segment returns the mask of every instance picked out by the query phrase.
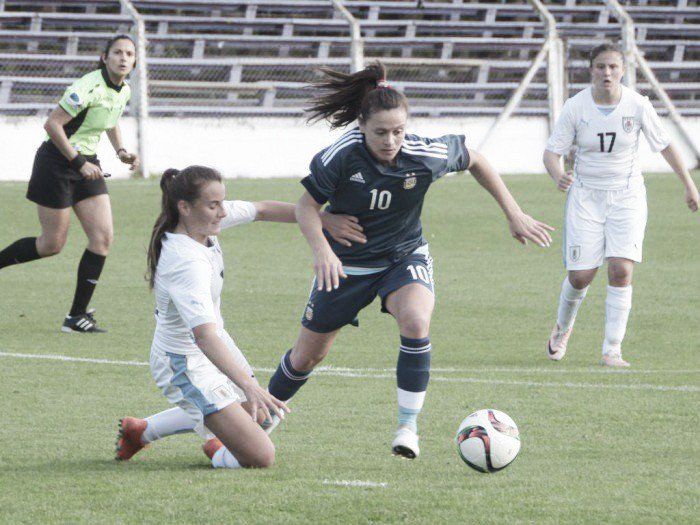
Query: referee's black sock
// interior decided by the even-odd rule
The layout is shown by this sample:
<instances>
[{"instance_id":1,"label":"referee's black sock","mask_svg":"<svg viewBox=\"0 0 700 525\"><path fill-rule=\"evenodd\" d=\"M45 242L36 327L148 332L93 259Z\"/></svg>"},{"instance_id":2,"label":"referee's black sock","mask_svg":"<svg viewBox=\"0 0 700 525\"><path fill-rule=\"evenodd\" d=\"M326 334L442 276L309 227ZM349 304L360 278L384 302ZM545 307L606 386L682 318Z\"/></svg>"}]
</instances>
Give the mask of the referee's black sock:
<instances>
[{"instance_id":1,"label":"referee's black sock","mask_svg":"<svg viewBox=\"0 0 700 525\"><path fill-rule=\"evenodd\" d=\"M36 237L28 237L17 240L0 252L0 269L16 264L19 264L32 261L41 258L36 247Z\"/></svg>"},{"instance_id":2,"label":"referee's black sock","mask_svg":"<svg viewBox=\"0 0 700 525\"><path fill-rule=\"evenodd\" d=\"M69 315L72 316L85 314L90 301L102 271L105 262L106 256L99 255L87 249L86 249L80 261L78 268L78 276L75 294L72 306Z\"/></svg>"}]
</instances>

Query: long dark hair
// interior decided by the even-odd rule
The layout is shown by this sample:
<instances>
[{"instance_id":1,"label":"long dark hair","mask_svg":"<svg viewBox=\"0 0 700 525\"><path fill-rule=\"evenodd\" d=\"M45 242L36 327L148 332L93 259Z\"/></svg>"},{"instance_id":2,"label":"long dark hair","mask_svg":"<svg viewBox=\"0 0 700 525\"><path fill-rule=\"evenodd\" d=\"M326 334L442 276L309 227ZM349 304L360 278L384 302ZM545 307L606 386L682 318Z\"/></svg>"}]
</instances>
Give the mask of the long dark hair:
<instances>
[{"instance_id":1,"label":"long dark hair","mask_svg":"<svg viewBox=\"0 0 700 525\"><path fill-rule=\"evenodd\" d=\"M195 165L179 170L172 168L166 170L161 177L160 186L162 191L161 212L154 225L147 253L148 268L146 275L150 288L153 289L157 265L162 249L162 240L166 232L172 232L178 224L180 217L177 204L182 200L193 204L200 196L202 188L207 182L222 182L221 174L213 168Z\"/></svg>"},{"instance_id":2,"label":"long dark hair","mask_svg":"<svg viewBox=\"0 0 700 525\"><path fill-rule=\"evenodd\" d=\"M319 69L326 77L322 80L313 84L314 87L327 92L312 99L312 105L305 110L310 114L308 122L324 119L328 120L332 129L345 126L357 120L364 122L374 113L381 110L387 110L403 107L408 111L408 101L402 93L389 85L386 78L386 68L381 62L377 61L359 72L349 74L326 68Z\"/></svg>"},{"instance_id":3,"label":"long dark hair","mask_svg":"<svg viewBox=\"0 0 700 525\"><path fill-rule=\"evenodd\" d=\"M605 52L616 52L621 56L623 64L625 63L625 57L624 53L619 45L612 43L608 42L599 45L591 49L589 53L589 64L592 69L593 63L596 58L601 54Z\"/></svg>"},{"instance_id":4,"label":"long dark hair","mask_svg":"<svg viewBox=\"0 0 700 525\"><path fill-rule=\"evenodd\" d=\"M132 37L126 34L117 34L106 43L103 53L100 55L98 64L99 68L106 67L106 65L102 57L105 56L105 57L109 55L109 53L116 42L123 39L131 41L136 49L136 44ZM135 69L137 61L135 57L134 64Z\"/></svg>"}]
</instances>

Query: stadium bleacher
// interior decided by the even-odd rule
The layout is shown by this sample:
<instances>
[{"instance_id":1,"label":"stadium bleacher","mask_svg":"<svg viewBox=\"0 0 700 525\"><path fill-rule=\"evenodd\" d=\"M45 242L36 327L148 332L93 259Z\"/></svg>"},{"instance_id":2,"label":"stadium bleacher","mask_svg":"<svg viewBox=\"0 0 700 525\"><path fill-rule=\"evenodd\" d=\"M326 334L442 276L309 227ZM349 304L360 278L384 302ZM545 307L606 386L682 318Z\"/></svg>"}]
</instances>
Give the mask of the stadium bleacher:
<instances>
[{"instance_id":1,"label":"stadium bleacher","mask_svg":"<svg viewBox=\"0 0 700 525\"><path fill-rule=\"evenodd\" d=\"M350 25L337 14L331 2L322 0L217 0L145 0L132 2L144 19L148 41L149 102L151 115L188 114L301 114L308 93L307 84L317 78L316 67L327 66L350 71ZM405 91L416 114L499 114L544 42L546 28L529 2L467 1L381 1L349 0L344 3L361 25L366 60L380 58L389 65L392 84ZM28 114L47 111L68 83L93 69L104 42L116 32L130 32L133 21L116 0L75 0L32 2L25 0L0 0L0 114ZM626 2L627 11L635 20L639 47L683 114L700 115L700 8L695 0L645 1ZM566 43L570 93L585 87L588 77L585 51L602 39L619 39L621 25L600 1L555 0L546 2ZM546 67L540 68L515 113L543 115L547 113ZM650 87L640 80L637 87L644 92Z\"/></svg>"}]
</instances>

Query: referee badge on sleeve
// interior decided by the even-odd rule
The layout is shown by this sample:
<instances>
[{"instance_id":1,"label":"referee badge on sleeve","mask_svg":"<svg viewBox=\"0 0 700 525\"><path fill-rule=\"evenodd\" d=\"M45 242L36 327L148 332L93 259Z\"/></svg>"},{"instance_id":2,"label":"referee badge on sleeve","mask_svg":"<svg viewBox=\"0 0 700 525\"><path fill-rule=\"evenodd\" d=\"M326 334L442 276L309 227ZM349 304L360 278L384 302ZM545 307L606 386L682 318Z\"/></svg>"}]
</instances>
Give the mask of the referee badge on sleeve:
<instances>
[{"instance_id":1,"label":"referee badge on sleeve","mask_svg":"<svg viewBox=\"0 0 700 525\"><path fill-rule=\"evenodd\" d=\"M626 133L630 133L633 131L634 127L634 117L622 117L622 125L623 129Z\"/></svg>"},{"instance_id":2,"label":"referee badge on sleeve","mask_svg":"<svg viewBox=\"0 0 700 525\"><path fill-rule=\"evenodd\" d=\"M69 95L68 100L68 104L75 109L77 109L83 105L83 102L80 97L77 93L74 92Z\"/></svg>"}]
</instances>

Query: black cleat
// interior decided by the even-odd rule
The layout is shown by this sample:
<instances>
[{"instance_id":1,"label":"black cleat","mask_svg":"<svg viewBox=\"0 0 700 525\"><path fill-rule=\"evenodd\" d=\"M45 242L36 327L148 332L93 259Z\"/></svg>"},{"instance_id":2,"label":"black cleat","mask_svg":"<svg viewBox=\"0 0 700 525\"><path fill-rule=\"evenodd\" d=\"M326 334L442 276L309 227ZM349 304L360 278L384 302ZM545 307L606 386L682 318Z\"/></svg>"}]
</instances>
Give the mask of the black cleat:
<instances>
[{"instance_id":1,"label":"black cleat","mask_svg":"<svg viewBox=\"0 0 700 525\"><path fill-rule=\"evenodd\" d=\"M91 310L83 314L74 316L66 316L60 331L67 333L106 333L107 330L98 327L96 322L93 316L94 310Z\"/></svg>"}]
</instances>

